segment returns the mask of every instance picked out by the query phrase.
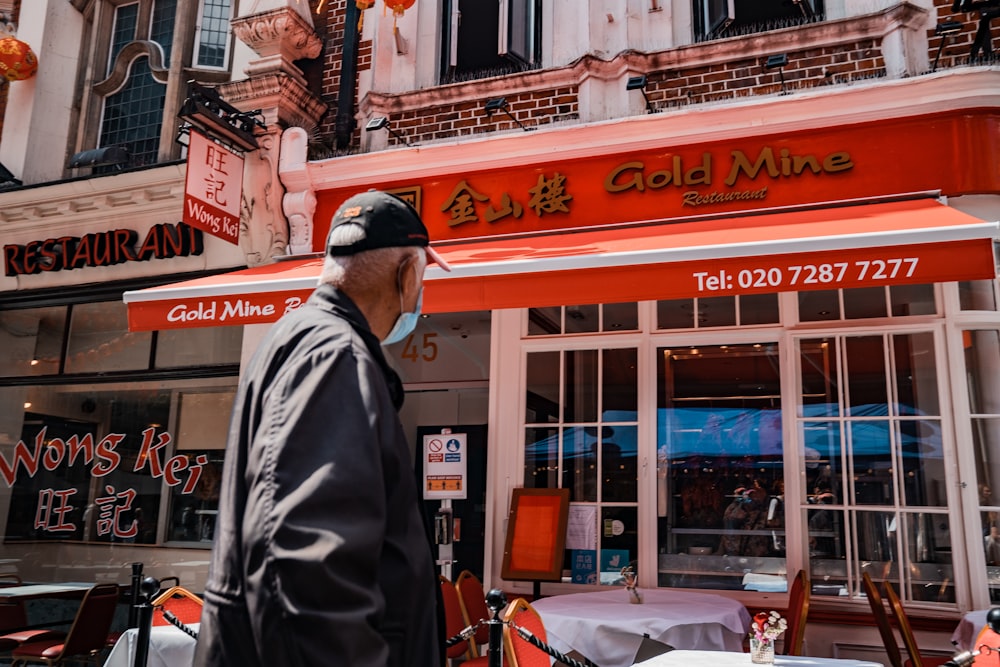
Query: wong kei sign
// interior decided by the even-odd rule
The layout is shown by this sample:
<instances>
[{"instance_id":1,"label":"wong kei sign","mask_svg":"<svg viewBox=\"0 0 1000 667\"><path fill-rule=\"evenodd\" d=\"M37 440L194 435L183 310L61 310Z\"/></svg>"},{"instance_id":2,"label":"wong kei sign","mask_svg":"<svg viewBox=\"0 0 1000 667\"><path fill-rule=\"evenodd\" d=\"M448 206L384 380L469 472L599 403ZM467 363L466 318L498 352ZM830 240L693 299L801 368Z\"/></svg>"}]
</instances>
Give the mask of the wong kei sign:
<instances>
[{"instance_id":1,"label":"wong kei sign","mask_svg":"<svg viewBox=\"0 0 1000 667\"><path fill-rule=\"evenodd\" d=\"M19 489L22 501L29 501L33 506L30 530L31 535L55 537L78 533L86 522L90 522L97 537L124 540L135 539L142 514L137 502L140 495L149 493L148 485L136 484L137 476L160 481L183 495L194 494L208 460L206 454L166 456L174 437L169 432L147 427L133 443L126 433L112 433L99 438L90 433L75 434L65 438L50 437L45 426L32 439L18 441L10 454L0 453L0 482L10 489Z\"/></svg>"}]
</instances>

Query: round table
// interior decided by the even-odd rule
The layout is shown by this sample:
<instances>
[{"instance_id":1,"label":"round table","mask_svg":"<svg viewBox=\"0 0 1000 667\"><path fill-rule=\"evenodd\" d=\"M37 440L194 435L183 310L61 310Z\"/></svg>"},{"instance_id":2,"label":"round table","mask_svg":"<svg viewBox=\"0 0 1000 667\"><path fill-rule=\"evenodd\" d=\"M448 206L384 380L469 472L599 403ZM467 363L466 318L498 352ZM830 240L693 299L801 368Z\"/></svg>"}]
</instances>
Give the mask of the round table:
<instances>
[{"instance_id":1,"label":"round table","mask_svg":"<svg viewBox=\"0 0 1000 667\"><path fill-rule=\"evenodd\" d=\"M749 613L739 601L721 595L661 589L641 589L642 604L629 603L629 594L622 586L608 590L554 596L534 601L532 605L541 617L551 646L564 653L574 649L602 667L629 667L645 635L678 649L741 651L751 620Z\"/></svg>"}]
</instances>

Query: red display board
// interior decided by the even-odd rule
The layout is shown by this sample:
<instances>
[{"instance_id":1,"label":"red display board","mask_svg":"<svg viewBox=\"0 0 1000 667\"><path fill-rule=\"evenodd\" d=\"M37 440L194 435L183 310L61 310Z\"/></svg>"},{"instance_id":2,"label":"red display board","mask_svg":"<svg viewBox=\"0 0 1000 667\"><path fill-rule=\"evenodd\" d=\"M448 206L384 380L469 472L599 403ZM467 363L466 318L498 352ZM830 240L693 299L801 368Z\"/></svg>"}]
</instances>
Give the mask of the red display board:
<instances>
[{"instance_id":1,"label":"red display board","mask_svg":"<svg viewBox=\"0 0 1000 667\"><path fill-rule=\"evenodd\" d=\"M506 580L560 581L564 556L569 504L569 489L533 489L519 488L513 490L508 522L501 576Z\"/></svg>"}]
</instances>

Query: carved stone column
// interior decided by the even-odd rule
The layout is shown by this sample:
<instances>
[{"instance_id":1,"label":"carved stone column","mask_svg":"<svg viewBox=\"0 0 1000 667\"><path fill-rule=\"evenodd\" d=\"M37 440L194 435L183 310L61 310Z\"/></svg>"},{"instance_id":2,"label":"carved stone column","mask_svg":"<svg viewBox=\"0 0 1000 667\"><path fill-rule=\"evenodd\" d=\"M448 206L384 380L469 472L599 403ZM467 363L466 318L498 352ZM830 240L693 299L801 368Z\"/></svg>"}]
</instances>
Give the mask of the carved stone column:
<instances>
[{"instance_id":1,"label":"carved stone column","mask_svg":"<svg viewBox=\"0 0 1000 667\"><path fill-rule=\"evenodd\" d=\"M294 64L295 60L316 58L322 52L323 40L315 33L310 16L291 6L279 6L258 13L233 19L232 25L235 35L261 57L250 62L246 70L247 79L223 84L218 88L224 99L243 111L260 110L267 128L256 132L260 148L248 154L244 174L244 198L241 216L241 244L250 267L288 253L289 225L282 208L283 189L277 175L281 135L287 128L300 127L308 134L315 130L327 107L308 87L301 71ZM307 222L311 229L311 212Z\"/></svg>"}]
</instances>

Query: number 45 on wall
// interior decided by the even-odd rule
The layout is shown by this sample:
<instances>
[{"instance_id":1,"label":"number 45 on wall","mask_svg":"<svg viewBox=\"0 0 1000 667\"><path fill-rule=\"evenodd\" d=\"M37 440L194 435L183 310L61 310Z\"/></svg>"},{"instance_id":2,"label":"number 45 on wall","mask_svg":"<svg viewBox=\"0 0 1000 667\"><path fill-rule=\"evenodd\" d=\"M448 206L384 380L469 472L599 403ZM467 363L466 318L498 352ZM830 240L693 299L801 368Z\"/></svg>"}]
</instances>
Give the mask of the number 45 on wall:
<instances>
[{"instance_id":1,"label":"number 45 on wall","mask_svg":"<svg viewBox=\"0 0 1000 667\"><path fill-rule=\"evenodd\" d=\"M416 362L420 360L431 362L437 358L438 352L438 346L434 339L439 335L435 332L428 332L420 334L412 334L406 338L400 357L403 359L408 359L412 362Z\"/></svg>"}]
</instances>

